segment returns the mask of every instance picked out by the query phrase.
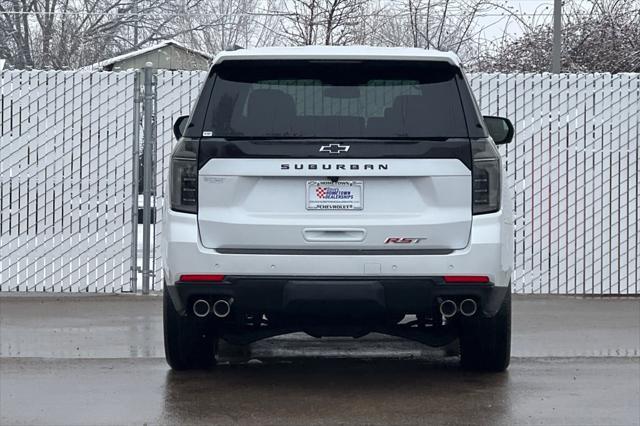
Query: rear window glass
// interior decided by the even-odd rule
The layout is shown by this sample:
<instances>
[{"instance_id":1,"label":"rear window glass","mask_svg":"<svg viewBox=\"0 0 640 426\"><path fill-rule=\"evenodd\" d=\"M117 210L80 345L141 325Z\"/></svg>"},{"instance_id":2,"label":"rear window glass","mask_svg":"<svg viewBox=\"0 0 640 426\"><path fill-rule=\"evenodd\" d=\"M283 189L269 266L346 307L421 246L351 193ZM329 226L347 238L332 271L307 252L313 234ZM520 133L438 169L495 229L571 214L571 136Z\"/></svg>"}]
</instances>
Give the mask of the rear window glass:
<instances>
[{"instance_id":1,"label":"rear window glass","mask_svg":"<svg viewBox=\"0 0 640 426\"><path fill-rule=\"evenodd\" d=\"M264 138L272 137L317 138L376 138L467 137L467 131L455 77L458 70L446 63L398 61L359 61L355 62L282 60L278 61L227 61L216 68L216 77L203 131L212 131L214 136Z\"/></svg>"}]
</instances>

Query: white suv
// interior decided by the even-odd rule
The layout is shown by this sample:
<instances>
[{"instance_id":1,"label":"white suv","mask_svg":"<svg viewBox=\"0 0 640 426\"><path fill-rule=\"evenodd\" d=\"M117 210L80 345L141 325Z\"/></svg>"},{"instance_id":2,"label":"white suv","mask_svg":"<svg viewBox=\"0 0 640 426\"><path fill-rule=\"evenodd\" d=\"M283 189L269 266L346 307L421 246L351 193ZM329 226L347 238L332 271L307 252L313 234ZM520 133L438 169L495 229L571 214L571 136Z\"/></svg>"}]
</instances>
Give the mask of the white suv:
<instances>
[{"instance_id":1,"label":"white suv","mask_svg":"<svg viewBox=\"0 0 640 426\"><path fill-rule=\"evenodd\" d=\"M363 336L373 331L403 337L441 347L459 339L462 366L499 372L508 366L510 354L510 284L513 250L513 222L510 199L496 145L510 142L514 130L508 119L481 116L457 57L450 53L408 48L333 47L295 47L237 50L217 55L190 116L177 119L174 129L178 141L172 156L163 232L165 349L168 363L175 369L213 367L219 339L242 345L275 335L301 331L313 336Z\"/></svg>"}]
</instances>

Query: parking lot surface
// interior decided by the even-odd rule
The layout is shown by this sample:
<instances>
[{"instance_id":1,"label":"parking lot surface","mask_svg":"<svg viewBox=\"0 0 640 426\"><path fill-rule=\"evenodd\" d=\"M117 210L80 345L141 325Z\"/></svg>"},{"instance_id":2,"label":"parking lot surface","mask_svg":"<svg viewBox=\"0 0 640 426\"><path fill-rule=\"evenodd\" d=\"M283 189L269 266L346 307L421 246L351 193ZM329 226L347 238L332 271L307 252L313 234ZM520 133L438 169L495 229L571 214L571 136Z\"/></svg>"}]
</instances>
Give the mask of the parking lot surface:
<instances>
[{"instance_id":1,"label":"parking lot surface","mask_svg":"<svg viewBox=\"0 0 640 426\"><path fill-rule=\"evenodd\" d=\"M505 424L640 425L640 299L586 299L563 297L516 297L514 301L513 360L508 372L501 374L480 374L460 370L455 357L445 357L442 351L394 338L373 335L360 339L313 339L301 334L280 337L253 344L249 363L239 363L231 354L223 354L226 361L210 372L171 373L162 358L161 298L133 296L22 296L0 296L0 425L29 424L80 425L101 424L337 424Z\"/></svg>"}]
</instances>

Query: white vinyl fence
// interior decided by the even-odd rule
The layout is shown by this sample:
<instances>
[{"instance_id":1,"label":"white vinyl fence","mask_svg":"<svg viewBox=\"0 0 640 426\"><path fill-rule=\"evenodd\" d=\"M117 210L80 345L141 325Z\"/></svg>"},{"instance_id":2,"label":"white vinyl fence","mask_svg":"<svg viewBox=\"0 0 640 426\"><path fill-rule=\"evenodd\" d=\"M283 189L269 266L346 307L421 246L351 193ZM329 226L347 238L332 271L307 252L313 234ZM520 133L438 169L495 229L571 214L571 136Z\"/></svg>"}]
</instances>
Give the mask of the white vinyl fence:
<instances>
[{"instance_id":1,"label":"white vinyl fence","mask_svg":"<svg viewBox=\"0 0 640 426\"><path fill-rule=\"evenodd\" d=\"M638 294L638 146L640 139L640 74L569 74L471 74L470 82L484 114L509 117L517 128L513 143L501 149L514 195L516 219L515 271L513 278L514 293L590 294ZM25 71L2 72L0 83L2 135L0 139L0 291L129 291L131 203L134 89L132 73L84 73ZM156 82L156 206L162 207L171 149L175 144L171 128L177 116L189 114L206 73L158 71ZM152 290L162 289L162 261L158 245L163 223L159 214L155 229Z\"/></svg>"},{"instance_id":2,"label":"white vinyl fence","mask_svg":"<svg viewBox=\"0 0 640 426\"><path fill-rule=\"evenodd\" d=\"M0 78L0 291L95 292L127 291L130 287L132 147L133 73L102 73L46 71L2 71Z\"/></svg>"},{"instance_id":3,"label":"white vinyl fence","mask_svg":"<svg viewBox=\"0 0 640 426\"><path fill-rule=\"evenodd\" d=\"M640 74L580 74L477 74L469 76L472 88L484 114L504 116L512 120L516 128L514 142L501 148L514 194L516 225L515 270L513 277L513 290L519 293L586 294L637 294L640 289L638 282L638 199L640 124Z\"/></svg>"}]
</instances>

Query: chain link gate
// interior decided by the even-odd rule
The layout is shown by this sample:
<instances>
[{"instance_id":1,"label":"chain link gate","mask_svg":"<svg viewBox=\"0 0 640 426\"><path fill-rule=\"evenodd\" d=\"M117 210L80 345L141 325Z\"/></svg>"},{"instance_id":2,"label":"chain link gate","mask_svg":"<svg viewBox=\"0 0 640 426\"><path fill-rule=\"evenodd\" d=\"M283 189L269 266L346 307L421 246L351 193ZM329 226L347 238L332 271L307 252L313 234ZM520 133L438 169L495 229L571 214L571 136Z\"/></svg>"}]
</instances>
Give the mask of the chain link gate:
<instances>
[{"instance_id":1,"label":"chain link gate","mask_svg":"<svg viewBox=\"0 0 640 426\"><path fill-rule=\"evenodd\" d=\"M144 93L141 109L143 115L142 126L144 133L142 179L144 186L143 192L144 204L142 211L143 233L142 237L143 245L140 271L142 278L142 294L163 289L162 259L160 248L160 239L162 231L162 211L164 204L171 153L176 141L173 132L173 125L178 117L189 114L198 96L207 71L170 71L145 68L142 73Z\"/></svg>"},{"instance_id":2,"label":"chain link gate","mask_svg":"<svg viewBox=\"0 0 640 426\"><path fill-rule=\"evenodd\" d=\"M147 292L162 289L162 265L159 251L165 183L173 141L172 124L178 116L188 114L207 72L169 72L146 68L124 72L44 71L4 71L0 75L0 292ZM161 134L159 146L157 142L158 130Z\"/></svg>"},{"instance_id":3,"label":"chain link gate","mask_svg":"<svg viewBox=\"0 0 640 426\"><path fill-rule=\"evenodd\" d=\"M135 244L132 225L137 201L131 193L135 167L132 161L132 141L135 135L135 72L23 71L2 71L0 75L0 291L89 292L131 291L132 243Z\"/></svg>"}]
</instances>

